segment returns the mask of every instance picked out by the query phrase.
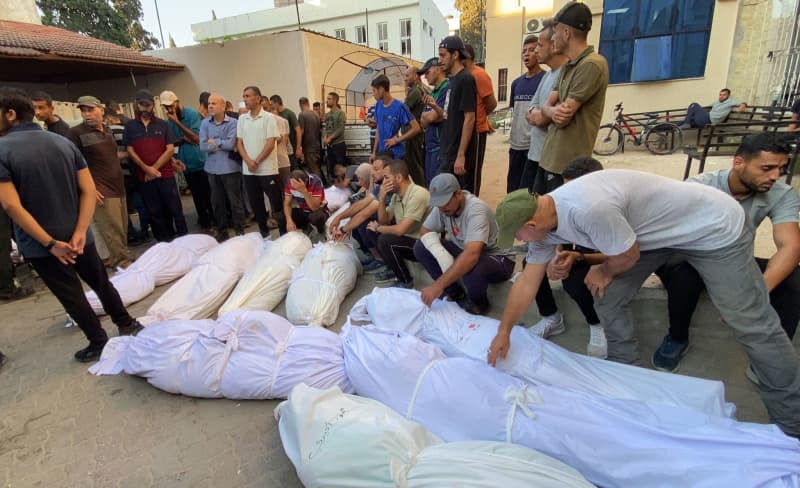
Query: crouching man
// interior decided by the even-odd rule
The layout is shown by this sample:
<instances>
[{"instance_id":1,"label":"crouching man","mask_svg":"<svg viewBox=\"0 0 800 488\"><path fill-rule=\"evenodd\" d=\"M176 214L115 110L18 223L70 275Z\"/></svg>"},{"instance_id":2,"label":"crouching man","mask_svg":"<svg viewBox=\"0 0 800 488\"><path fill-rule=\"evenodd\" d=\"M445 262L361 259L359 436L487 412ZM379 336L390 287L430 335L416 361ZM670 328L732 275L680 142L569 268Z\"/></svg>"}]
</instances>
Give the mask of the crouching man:
<instances>
[{"instance_id":1,"label":"crouching man","mask_svg":"<svg viewBox=\"0 0 800 488\"><path fill-rule=\"evenodd\" d=\"M443 173L433 178L430 185L430 196L429 205L433 209L424 222L420 234L420 240L414 245L414 255L435 281L429 286L422 290L422 300L428 306L444 293L468 312L475 314L485 314L489 308L487 290L489 283L498 283L510 278L514 269L514 261L503 254L497 245L498 225L493 212L489 206L477 197L460 188L457 178L453 174ZM439 235L446 232L446 239L442 241ZM464 289L459 283L459 279L463 283Z\"/></svg>"}]
</instances>

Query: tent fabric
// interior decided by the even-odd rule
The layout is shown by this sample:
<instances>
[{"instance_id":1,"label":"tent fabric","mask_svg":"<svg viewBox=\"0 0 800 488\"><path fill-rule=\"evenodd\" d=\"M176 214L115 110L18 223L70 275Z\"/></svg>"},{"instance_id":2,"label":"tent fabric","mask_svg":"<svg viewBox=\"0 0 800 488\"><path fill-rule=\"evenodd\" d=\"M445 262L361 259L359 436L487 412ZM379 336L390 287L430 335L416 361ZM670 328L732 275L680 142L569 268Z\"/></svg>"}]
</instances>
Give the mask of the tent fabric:
<instances>
[{"instance_id":1,"label":"tent fabric","mask_svg":"<svg viewBox=\"0 0 800 488\"><path fill-rule=\"evenodd\" d=\"M287 400L274 409L284 450L296 469L301 482L307 487L478 487L493 486L553 488L588 488L592 486L577 471L549 457L518 445L494 442L462 442L445 444L419 424L407 420L389 408L373 400L344 394L336 387L325 390L316 389L300 384L293 389Z\"/></svg>"},{"instance_id":2,"label":"tent fabric","mask_svg":"<svg viewBox=\"0 0 800 488\"><path fill-rule=\"evenodd\" d=\"M800 442L783 434L777 426L747 423L686 408L611 398L551 385L528 383L479 361L467 358L447 358L433 346L402 332L381 330L373 327L348 327L343 343L347 374L357 393L385 404L409 419L420 423L446 442L470 440L507 441L535 449L575 468L592 483L608 488L693 486L700 488L726 486L749 487L800 487Z\"/></svg>"},{"instance_id":3,"label":"tent fabric","mask_svg":"<svg viewBox=\"0 0 800 488\"><path fill-rule=\"evenodd\" d=\"M531 383L554 385L613 398L637 400L656 404L687 407L712 415L731 417L735 409L733 404L725 402L725 390L722 382L660 372L643 368L607 361L570 352L551 342L541 338L522 327L513 327L511 337L511 348L506 358L498 361L497 368ZM375 288L372 293L361 298L353 307L349 317L351 321L365 321L382 328L406 332L438 347L447 357L468 357L485 362L487 352L499 326L499 321L493 318L469 314L454 303L436 300L430 309L422 303L418 291L393 288Z\"/></svg>"},{"instance_id":4,"label":"tent fabric","mask_svg":"<svg viewBox=\"0 0 800 488\"><path fill-rule=\"evenodd\" d=\"M340 337L325 329L309 327L295 327L283 318L270 312L241 310L222 315L218 320L172 320L151 325L134 337L129 336L112 338L106 346L99 362L88 369L94 375L110 375L124 373L145 377L154 387L172 393L204 398L259 399L285 398L296 385L302 383L321 388L337 387L347 392L353 392L345 374Z\"/></svg>"},{"instance_id":5,"label":"tent fabric","mask_svg":"<svg viewBox=\"0 0 800 488\"><path fill-rule=\"evenodd\" d=\"M380 57L370 62L360 70L346 87L346 104L354 106L363 106L366 100L372 97L371 85L371 81L379 75L384 74L389 78L391 86L405 86L404 74L408 66L401 58L386 56Z\"/></svg>"},{"instance_id":6,"label":"tent fabric","mask_svg":"<svg viewBox=\"0 0 800 488\"><path fill-rule=\"evenodd\" d=\"M266 241L260 256L254 265L246 271L228 298L219 310L219 314L239 309L268 311L273 309L285 298L293 272L300 264L305 256L312 247L310 240L303 232L295 231L286 234L274 241Z\"/></svg>"}]
</instances>

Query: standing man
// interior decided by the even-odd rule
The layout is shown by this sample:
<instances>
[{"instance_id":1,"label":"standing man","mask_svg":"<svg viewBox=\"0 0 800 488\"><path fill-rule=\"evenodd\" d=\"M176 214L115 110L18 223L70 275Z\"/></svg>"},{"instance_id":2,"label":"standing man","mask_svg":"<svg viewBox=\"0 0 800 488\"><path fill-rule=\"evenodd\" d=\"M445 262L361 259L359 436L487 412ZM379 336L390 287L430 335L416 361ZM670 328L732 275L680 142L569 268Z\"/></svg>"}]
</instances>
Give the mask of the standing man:
<instances>
[{"instance_id":1,"label":"standing man","mask_svg":"<svg viewBox=\"0 0 800 488\"><path fill-rule=\"evenodd\" d=\"M316 111L312 111L309 106L309 100L305 97L300 97L299 102L301 110L298 120L297 131L297 138L298 144L295 148L295 155L296 159L304 162L309 171L322 178L322 173L320 165L321 157L321 125L319 116Z\"/></svg>"},{"instance_id":2,"label":"standing man","mask_svg":"<svg viewBox=\"0 0 800 488\"><path fill-rule=\"evenodd\" d=\"M523 43L522 54L523 62L527 71L511 83L510 107L513 111L510 135L509 164L507 179L507 194L522 187L522 175L528 163L528 153L530 148L531 132L531 126L526 119L528 108L537 90L544 75L536 55L538 40L537 35L527 36Z\"/></svg>"},{"instance_id":3,"label":"standing man","mask_svg":"<svg viewBox=\"0 0 800 488\"><path fill-rule=\"evenodd\" d=\"M92 177L77 147L65 138L43 131L33 122L34 108L30 99L21 90L5 89L0 94L0 134L8 134L0 139L0 204L14 222L16 240L23 255L89 340L89 345L74 354L76 361L87 362L99 359L108 337L86 298L80 279L84 280L96 293L104 308L118 328L120 335L135 335L142 327L126 310L97 253L89 226L95 206L96 192Z\"/></svg>"},{"instance_id":4,"label":"standing man","mask_svg":"<svg viewBox=\"0 0 800 488\"><path fill-rule=\"evenodd\" d=\"M414 244L414 255L435 281L421 292L422 301L429 306L444 293L468 312L479 315L485 314L490 308L487 292L489 283L499 283L507 280L512 276L515 263L497 247L498 227L494 213L488 205L478 198L461 189L455 176L450 174L439 174L431 181L429 205L432 209L420 230L420 240ZM443 231L447 235L445 240L440 237ZM463 283L466 293L459 283Z\"/></svg>"},{"instance_id":5,"label":"standing man","mask_svg":"<svg viewBox=\"0 0 800 488\"><path fill-rule=\"evenodd\" d=\"M241 163L231 158L237 143L237 120L225 114L225 100L218 92L208 96L209 117L203 120L200 127L200 147L206 154L205 171L208 175L214 219L217 224L217 240L221 242L230 238L229 229L233 229L236 235L243 235L245 226L245 214L242 196L242 168Z\"/></svg>"},{"instance_id":6,"label":"standing man","mask_svg":"<svg viewBox=\"0 0 800 488\"><path fill-rule=\"evenodd\" d=\"M746 213L748 224L757 229L765 218L770 218L776 253L769 259L755 258L769 293L770 304L779 316L781 325L791 342L795 334L800 318L800 273L800 228L798 224L800 212L800 199L792 186L778 181L788 171L790 146L781 139L781 133L761 133L744 138L733 159L733 168L698 175L688 180L711 186L728 194L742 206ZM652 357L652 363L656 369L671 372L676 370L689 345L689 326L704 284L698 272L687 261L674 261L663 266L655 272L664 283L668 294L669 331ZM745 373L752 379L757 377L751 368Z\"/></svg>"},{"instance_id":7,"label":"standing man","mask_svg":"<svg viewBox=\"0 0 800 488\"><path fill-rule=\"evenodd\" d=\"M344 131L346 118L344 111L338 106L339 96L336 92L330 92L326 98L326 105L330 111L323 117L325 125L323 143L326 147L327 157L327 167L328 175L333 175L333 167L337 164L341 164L347 166L347 155L346 144L344 138Z\"/></svg>"},{"instance_id":8,"label":"standing man","mask_svg":"<svg viewBox=\"0 0 800 488\"><path fill-rule=\"evenodd\" d=\"M11 256L11 244L13 229L12 221L2 208L0 208L0 300L15 300L24 298L34 293L34 290L28 287L19 286L15 280L14 275L14 268ZM2 358L0 356L0 366L2 362Z\"/></svg>"},{"instance_id":9,"label":"standing man","mask_svg":"<svg viewBox=\"0 0 800 488\"><path fill-rule=\"evenodd\" d=\"M280 180L283 187L288 183L292 165L289 154L292 151L289 139L290 131L290 126L289 121L280 115L275 104L270 104L267 110L274 116L278 126L279 137L277 141L277 147L276 147L278 162Z\"/></svg>"},{"instance_id":10,"label":"standing man","mask_svg":"<svg viewBox=\"0 0 800 488\"><path fill-rule=\"evenodd\" d=\"M753 228L746 223L745 213L740 204L721 191L704 185L681 182L648 173L626 170L604 170L586 174L546 195L536 197L523 189L508 194L496 209L502 242L511 242L514 236L529 243L527 266L512 288L498 332L490 347L488 358L491 365L508 353L510 330L531 302L543 277L549 261L556 256L556 245L571 243L597 250L606 256L603 263L591 266L584 281L595 297L594 307L604 328L608 343L608 359L630 364L640 361L633 326L626 314L627 306L649 275L673 257L683 258L698 271L713 302L727 325L734 329L737 339L743 344L760 383L760 392L771 419L788 435L800 437L800 362L769 300L764 278L753 262Z\"/></svg>"},{"instance_id":11,"label":"standing man","mask_svg":"<svg viewBox=\"0 0 800 488\"><path fill-rule=\"evenodd\" d=\"M403 160L393 160L384 169L384 176L378 199L378 219L368 224L367 229L377 236L377 250L387 268L376 274L376 283L385 283L408 289L413 288L413 280L404 259L416 260L413 250L418 239L421 226L428 212L429 191L411 181L407 166ZM386 204L386 195L391 195L390 202Z\"/></svg>"},{"instance_id":12,"label":"standing man","mask_svg":"<svg viewBox=\"0 0 800 488\"><path fill-rule=\"evenodd\" d=\"M243 174L245 188L262 236L266 237L270 234L267 222L269 216L264 203L264 194L268 198L273 218L281 222L276 216L282 209L281 187L276 147L279 136L277 123L274 116L262 108L260 88L253 86L244 88L243 97L248 112L240 115L237 126L237 142L239 153L243 160Z\"/></svg>"},{"instance_id":13,"label":"standing man","mask_svg":"<svg viewBox=\"0 0 800 488\"><path fill-rule=\"evenodd\" d=\"M70 126L54 113L53 101L51 96L47 93L43 91L37 91L32 94L31 99L34 105L36 119L44 123L48 131L58 134L67 138Z\"/></svg>"},{"instance_id":14,"label":"standing man","mask_svg":"<svg viewBox=\"0 0 800 488\"><path fill-rule=\"evenodd\" d=\"M800 97L797 98L791 107L791 122L788 128L789 132L795 132L800 131Z\"/></svg>"},{"instance_id":15,"label":"standing man","mask_svg":"<svg viewBox=\"0 0 800 488\"><path fill-rule=\"evenodd\" d=\"M299 136L300 132L299 131L298 119L295 113L284 105L282 99L279 95L275 94L270 97L270 101L275 114L288 122L289 126L289 131L288 135L289 139L289 154L292 159L292 164L296 163L294 156L295 149L298 147Z\"/></svg>"},{"instance_id":16,"label":"standing man","mask_svg":"<svg viewBox=\"0 0 800 488\"><path fill-rule=\"evenodd\" d=\"M474 194L475 182L476 141L475 132L475 119L477 99L475 78L464 68L464 44L458 36L448 36L439 43L439 63L449 78L449 90L443 107L444 119L440 134L440 161L439 172L454 173L459 180L462 188Z\"/></svg>"},{"instance_id":17,"label":"standing man","mask_svg":"<svg viewBox=\"0 0 800 488\"><path fill-rule=\"evenodd\" d=\"M135 97L136 103L136 117L126 123L123 135L123 144L127 147L129 157L137 167L137 176L139 180L139 190L147 207L154 236L159 241L169 241L175 237L187 234L188 230L172 165L175 144L178 140L171 130L167 122L154 116L154 97L149 90L143 89L138 91Z\"/></svg>"},{"instance_id":18,"label":"standing man","mask_svg":"<svg viewBox=\"0 0 800 488\"><path fill-rule=\"evenodd\" d=\"M432 87L431 93L423 96L425 108L421 118L420 124L425 132L425 181L428 186L439 170L440 136L444 112L443 108L449 91L449 83L444 71L439 65L439 59L435 57L429 59L418 73L425 77L426 82Z\"/></svg>"},{"instance_id":19,"label":"standing man","mask_svg":"<svg viewBox=\"0 0 800 488\"><path fill-rule=\"evenodd\" d=\"M477 137L476 158L473 164L474 168L474 181L473 186L475 196L479 196L486 145L487 136L494 130L489 126L488 116L496 109L497 101L493 91L493 85L490 77L483 68L475 64L475 53L473 47L467 43L465 47L465 55L464 66L475 78L477 97L476 126Z\"/></svg>"},{"instance_id":20,"label":"standing man","mask_svg":"<svg viewBox=\"0 0 800 488\"><path fill-rule=\"evenodd\" d=\"M104 263L109 269L126 268L131 264L133 259L128 248L128 212L122 168L118 156L118 148L112 132L103 122L104 116L104 109L98 98L91 96L82 96L76 101L84 122L71 128L67 136L79 149L85 160L96 187L96 203L94 217L95 222L109 251L108 262Z\"/></svg>"},{"instance_id":21,"label":"standing man","mask_svg":"<svg viewBox=\"0 0 800 488\"><path fill-rule=\"evenodd\" d=\"M427 187L427 183L424 177L424 135L421 129L405 143L405 150L406 154L403 159L407 163L412 179L419 184ZM420 80L420 75L414 66L409 66L406 71L405 76L407 91L406 97L404 102L413 116L418 125L421 124L421 116L425 106L423 98L426 94L425 89ZM413 129L407 125L402 128L404 132Z\"/></svg>"},{"instance_id":22,"label":"standing man","mask_svg":"<svg viewBox=\"0 0 800 488\"><path fill-rule=\"evenodd\" d=\"M552 120L543 148L534 190L541 195L549 192L563 184L562 171L569 162L580 156L591 156L603 112L606 90L608 83L608 66L606 60L587 44L587 36L592 24L592 13L586 4L570 1L558 12L554 19L552 42L554 51L564 55L570 60L562 68L562 72L554 89L548 97L542 109L544 116Z\"/></svg>"},{"instance_id":23,"label":"standing man","mask_svg":"<svg viewBox=\"0 0 800 488\"><path fill-rule=\"evenodd\" d=\"M164 91L158 96L168 116L168 123L173 133L179 137L177 159L181 161L186 167L184 174L190 190L197 215L200 228L207 231L211 229L214 223L213 209L211 204L210 189L208 177L204 170L206 154L199 147L199 134L201 119L200 114L192 108L184 107L173 91Z\"/></svg>"},{"instance_id":24,"label":"standing man","mask_svg":"<svg viewBox=\"0 0 800 488\"><path fill-rule=\"evenodd\" d=\"M375 114L377 126L376 139L370 160L374 161L378 152L390 151L395 159L402 160L406 156L405 143L421 131L418 123L406 105L402 102L393 98L390 92L390 80L384 75L379 75L371 81L373 95L376 100L376 107ZM401 127L410 125L411 129L403 134L399 134Z\"/></svg>"}]
</instances>

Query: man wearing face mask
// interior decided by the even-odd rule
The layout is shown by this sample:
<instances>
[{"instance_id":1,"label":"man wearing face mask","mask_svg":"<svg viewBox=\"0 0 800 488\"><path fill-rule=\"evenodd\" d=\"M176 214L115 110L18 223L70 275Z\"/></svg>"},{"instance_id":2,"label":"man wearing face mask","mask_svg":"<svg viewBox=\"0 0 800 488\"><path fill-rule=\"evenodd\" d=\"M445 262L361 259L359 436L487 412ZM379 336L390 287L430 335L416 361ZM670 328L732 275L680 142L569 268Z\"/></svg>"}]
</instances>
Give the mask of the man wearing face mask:
<instances>
[{"instance_id":1,"label":"man wearing face mask","mask_svg":"<svg viewBox=\"0 0 800 488\"><path fill-rule=\"evenodd\" d=\"M94 219L98 229L110 252L106 266L112 268L126 268L133 261L127 245L128 218L123 173L117 154L117 145L112 132L103 122L105 109L98 98L91 96L83 96L78 99L78 105L83 119L83 123L71 128L67 137L78 147L86 161L96 187L96 203Z\"/></svg>"},{"instance_id":2,"label":"man wearing face mask","mask_svg":"<svg viewBox=\"0 0 800 488\"><path fill-rule=\"evenodd\" d=\"M136 117L126 123L123 135L123 144L127 147L129 156L136 166L142 196L151 218L151 224L154 236L159 241L168 241L177 236L186 235L188 231L172 164L174 145L178 140L170 129L166 121L156 117L153 112L154 108L153 95L149 90L143 89L136 93Z\"/></svg>"}]
</instances>

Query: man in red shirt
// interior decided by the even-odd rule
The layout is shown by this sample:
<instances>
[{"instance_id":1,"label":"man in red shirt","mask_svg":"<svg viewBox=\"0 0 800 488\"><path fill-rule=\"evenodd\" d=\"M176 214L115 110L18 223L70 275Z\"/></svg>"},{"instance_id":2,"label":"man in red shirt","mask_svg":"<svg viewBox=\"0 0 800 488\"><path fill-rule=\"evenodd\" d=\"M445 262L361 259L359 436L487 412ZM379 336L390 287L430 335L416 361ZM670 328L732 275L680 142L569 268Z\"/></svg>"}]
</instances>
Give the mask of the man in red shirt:
<instances>
[{"instance_id":1,"label":"man in red shirt","mask_svg":"<svg viewBox=\"0 0 800 488\"><path fill-rule=\"evenodd\" d=\"M284 191L284 217L280 218L279 225L281 235L288 231L308 228L309 223L313 225L321 235L325 236L325 224L329 215L324 194L324 187L321 179L316 175L307 173L302 170L295 170L291 172L289 181Z\"/></svg>"},{"instance_id":2,"label":"man in red shirt","mask_svg":"<svg viewBox=\"0 0 800 488\"><path fill-rule=\"evenodd\" d=\"M465 53L464 66L474 78L477 90L477 104L475 129L477 133L477 141L476 160L472 165L475 170L466 174L472 177L471 181L467 181L464 189L472 192L475 196L479 196L486 145L487 135L494 131L488 123L488 114L492 113L498 105L494 94L492 80L486 71L475 63L475 54L474 49L471 45L465 44ZM468 168L471 163L467 162Z\"/></svg>"}]
</instances>

